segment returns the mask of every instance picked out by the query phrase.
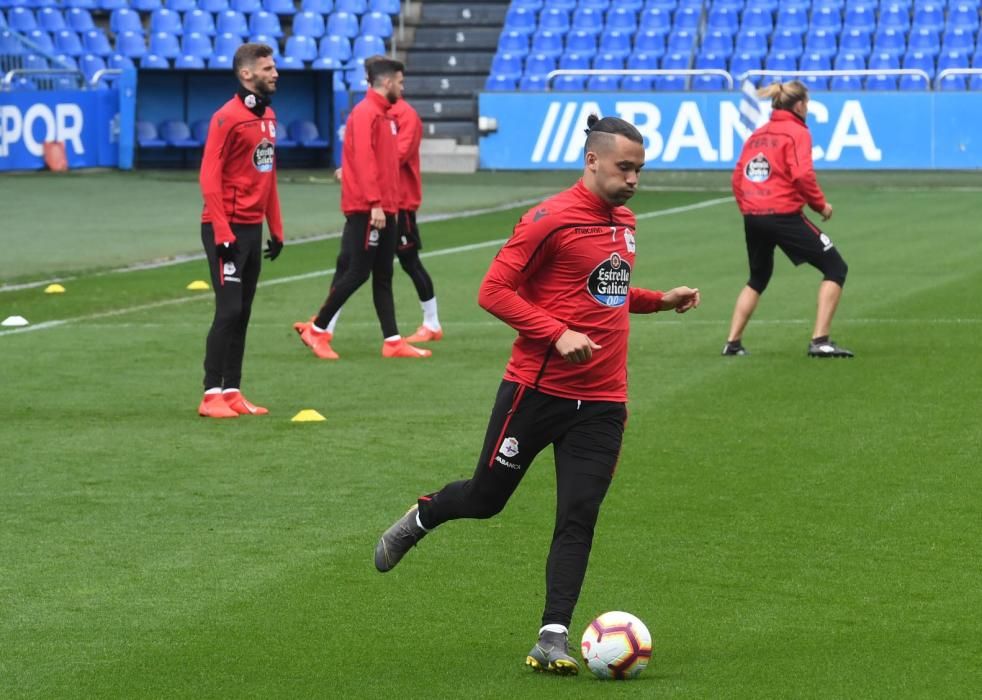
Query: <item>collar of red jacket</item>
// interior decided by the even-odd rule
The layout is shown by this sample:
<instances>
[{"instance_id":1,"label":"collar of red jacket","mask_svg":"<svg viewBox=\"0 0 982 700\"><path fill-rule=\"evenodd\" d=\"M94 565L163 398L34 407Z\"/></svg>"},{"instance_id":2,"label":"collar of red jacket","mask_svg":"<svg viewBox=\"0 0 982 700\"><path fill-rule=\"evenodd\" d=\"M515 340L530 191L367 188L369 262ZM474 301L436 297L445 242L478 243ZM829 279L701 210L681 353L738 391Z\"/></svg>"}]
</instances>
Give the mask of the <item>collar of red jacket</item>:
<instances>
[{"instance_id":1,"label":"collar of red jacket","mask_svg":"<svg viewBox=\"0 0 982 700\"><path fill-rule=\"evenodd\" d=\"M386 97L378 93L378 92L370 87L366 94L366 99L373 102L384 112L389 110L392 106Z\"/></svg>"},{"instance_id":2,"label":"collar of red jacket","mask_svg":"<svg viewBox=\"0 0 982 700\"><path fill-rule=\"evenodd\" d=\"M792 111L784 109L776 109L772 111L770 119L773 121L787 121L794 122L806 128L807 128L807 123Z\"/></svg>"},{"instance_id":3,"label":"collar of red jacket","mask_svg":"<svg viewBox=\"0 0 982 700\"><path fill-rule=\"evenodd\" d=\"M581 177L574 186L574 190L582 201L605 215L606 215L621 205L612 204L603 199L588 189L584 183Z\"/></svg>"}]
</instances>

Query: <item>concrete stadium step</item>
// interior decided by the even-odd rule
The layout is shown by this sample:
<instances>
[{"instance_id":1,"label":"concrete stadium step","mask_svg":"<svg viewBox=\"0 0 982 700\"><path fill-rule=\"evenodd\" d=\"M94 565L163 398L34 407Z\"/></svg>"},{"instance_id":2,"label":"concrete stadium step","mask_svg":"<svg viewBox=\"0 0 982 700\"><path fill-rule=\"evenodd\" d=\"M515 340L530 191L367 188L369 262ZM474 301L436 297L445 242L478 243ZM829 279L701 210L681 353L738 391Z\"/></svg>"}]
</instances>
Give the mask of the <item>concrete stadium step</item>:
<instances>
[{"instance_id":1,"label":"concrete stadium step","mask_svg":"<svg viewBox=\"0 0 982 700\"><path fill-rule=\"evenodd\" d=\"M473 98L453 98L443 99L422 98L418 99L409 99L410 104L414 107L424 121L435 120L472 120L476 118L476 105Z\"/></svg>"},{"instance_id":2,"label":"concrete stadium step","mask_svg":"<svg viewBox=\"0 0 982 700\"><path fill-rule=\"evenodd\" d=\"M481 28L452 28L427 26L416 29L412 46L416 50L432 50L436 49L451 50L496 50L500 34L500 29L495 27Z\"/></svg>"},{"instance_id":3,"label":"concrete stadium step","mask_svg":"<svg viewBox=\"0 0 982 700\"><path fill-rule=\"evenodd\" d=\"M445 138L454 139L458 144L473 145L477 143L477 134L474 120L458 121L429 121L424 123L424 138Z\"/></svg>"},{"instance_id":4,"label":"concrete stadium step","mask_svg":"<svg viewBox=\"0 0 982 700\"><path fill-rule=\"evenodd\" d=\"M421 143L420 152L422 173L467 173L476 171L479 159L477 146L471 145L459 145L453 138L425 138Z\"/></svg>"},{"instance_id":5,"label":"concrete stadium step","mask_svg":"<svg viewBox=\"0 0 982 700\"><path fill-rule=\"evenodd\" d=\"M503 24L508 7L508 3L500 4L469 4L457 2L452 4L442 4L427 0L423 6L419 18L415 23L433 26L496 26L500 28Z\"/></svg>"},{"instance_id":6,"label":"concrete stadium step","mask_svg":"<svg viewBox=\"0 0 982 700\"><path fill-rule=\"evenodd\" d=\"M463 95L470 96L482 90L485 82L485 77L480 75L426 76L413 75L411 66L406 68L409 73L405 79L405 93L410 100L423 96L458 96Z\"/></svg>"},{"instance_id":7,"label":"concrete stadium step","mask_svg":"<svg viewBox=\"0 0 982 700\"><path fill-rule=\"evenodd\" d=\"M489 72L494 52L488 51L425 52L414 49L407 50L407 72L418 74L479 74L486 76Z\"/></svg>"}]
</instances>

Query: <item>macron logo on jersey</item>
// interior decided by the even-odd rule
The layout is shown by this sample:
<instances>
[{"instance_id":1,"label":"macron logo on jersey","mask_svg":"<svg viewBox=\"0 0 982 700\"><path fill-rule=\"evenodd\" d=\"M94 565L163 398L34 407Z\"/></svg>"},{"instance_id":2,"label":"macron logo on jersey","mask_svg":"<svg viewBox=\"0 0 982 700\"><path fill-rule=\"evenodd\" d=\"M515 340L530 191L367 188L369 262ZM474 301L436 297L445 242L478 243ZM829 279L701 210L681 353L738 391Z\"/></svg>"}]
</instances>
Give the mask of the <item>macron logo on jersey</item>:
<instances>
[{"instance_id":1,"label":"macron logo on jersey","mask_svg":"<svg viewBox=\"0 0 982 700\"><path fill-rule=\"evenodd\" d=\"M609 307L618 307L623 306L627 299L630 285L631 265L615 252L594 269L588 280L588 291L593 298L602 305Z\"/></svg>"}]
</instances>

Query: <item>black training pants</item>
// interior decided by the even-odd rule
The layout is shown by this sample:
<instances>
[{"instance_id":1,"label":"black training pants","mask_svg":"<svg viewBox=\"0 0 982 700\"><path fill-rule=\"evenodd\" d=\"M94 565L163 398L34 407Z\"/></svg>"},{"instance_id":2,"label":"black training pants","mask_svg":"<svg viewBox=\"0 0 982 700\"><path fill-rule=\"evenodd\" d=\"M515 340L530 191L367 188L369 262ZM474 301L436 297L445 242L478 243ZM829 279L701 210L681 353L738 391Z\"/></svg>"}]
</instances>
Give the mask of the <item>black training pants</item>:
<instances>
[{"instance_id":1,"label":"black training pants","mask_svg":"<svg viewBox=\"0 0 982 700\"><path fill-rule=\"evenodd\" d=\"M432 279L420 260L419 252L422 248L422 242L416 220L416 212L409 210L400 210L398 217L397 242L396 253L402 268L409 276L413 283L420 301L425 302L434 298L435 294Z\"/></svg>"},{"instance_id":2,"label":"black training pants","mask_svg":"<svg viewBox=\"0 0 982 700\"><path fill-rule=\"evenodd\" d=\"M442 490L419 499L419 520L428 529L457 518L490 518L501 511L527 471L536 455L548 445L553 444L556 467L557 495L555 528L546 567L546 600L542 623L569 626L586 571L599 510L610 483L620 450L627 410L623 403L562 399L506 380L500 386L487 431L483 450L473 476L467 480L449 483Z\"/></svg>"},{"instance_id":3,"label":"black training pants","mask_svg":"<svg viewBox=\"0 0 982 700\"><path fill-rule=\"evenodd\" d=\"M204 388L240 388L246 334L261 267L262 224L231 224L231 228L236 237L237 253L233 260L222 262L217 257L212 223L201 223L202 243L206 253L215 297L215 314L206 341Z\"/></svg>"},{"instance_id":4,"label":"black training pants","mask_svg":"<svg viewBox=\"0 0 982 700\"><path fill-rule=\"evenodd\" d=\"M380 231L371 227L368 212L347 215L342 239L338 265L329 294L314 321L319 328L326 328L331 319L354 293L371 277L374 303L384 338L398 335L392 287L393 268L396 240L396 217L391 215L386 215L386 227Z\"/></svg>"}]
</instances>

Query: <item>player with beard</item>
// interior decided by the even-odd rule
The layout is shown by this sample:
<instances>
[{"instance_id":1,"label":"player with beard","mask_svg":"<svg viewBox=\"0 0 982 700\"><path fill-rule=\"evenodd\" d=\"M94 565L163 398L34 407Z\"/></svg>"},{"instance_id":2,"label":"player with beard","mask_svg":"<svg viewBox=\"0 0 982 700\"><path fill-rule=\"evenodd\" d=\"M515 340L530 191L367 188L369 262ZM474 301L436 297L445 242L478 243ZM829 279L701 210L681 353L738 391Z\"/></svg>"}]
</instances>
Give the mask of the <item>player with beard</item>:
<instances>
[{"instance_id":1,"label":"player with beard","mask_svg":"<svg viewBox=\"0 0 982 700\"><path fill-rule=\"evenodd\" d=\"M642 136L633 125L617 117L589 117L583 176L575 185L527 211L495 259L480 287L478 304L519 332L492 411L478 465L470 479L449 483L440 490L422 497L383 534L375 547L375 566L381 572L390 571L421 538L448 521L464 518L490 518L502 510L539 452L551 445L555 456L557 498L555 528L546 567L546 598L538 640L525 660L533 669L567 675L578 673L578 663L568 652L568 629L585 575L599 509L611 482L621 446L626 417L629 314L673 309L681 314L700 304L699 290L682 286L665 293L629 286L635 259L635 215L624 205L636 192L645 154Z\"/></svg>"},{"instance_id":2,"label":"player with beard","mask_svg":"<svg viewBox=\"0 0 982 700\"><path fill-rule=\"evenodd\" d=\"M212 116L204 149L199 179L204 201L201 229L202 241L207 258L216 302L214 318L206 342L204 396L197 410L202 417L220 418L265 414L269 411L246 400L240 389L246 334L261 267L263 219L267 221L270 233L264 257L274 261L283 249L283 231L276 182L275 144L276 140L276 116L270 104L278 78L272 48L265 44L247 43L239 47L233 59L233 70L240 83L239 91Z\"/></svg>"},{"instance_id":3,"label":"player with beard","mask_svg":"<svg viewBox=\"0 0 982 700\"><path fill-rule=\"evenodd\" d=\"M390 110L403 94L404 66L400 61L378 56L369 58L365 63L369 86L365 98L353 108L346 123L342 155L342 184L341 207L346 219L342 237L338 268L329 293L318 314L310 322L298 322L293 325L302 340L318 358L335 360L340 357L331 347L332 334L328 329L331 321L350 297L371 277L374 303L384 339L381 354L387 358L421 358L430 356L430 351L412 346L398 333L392 287L393 263L396 247L396 217L400 203L397 129Z\"/></svg>"}]
</instances>

